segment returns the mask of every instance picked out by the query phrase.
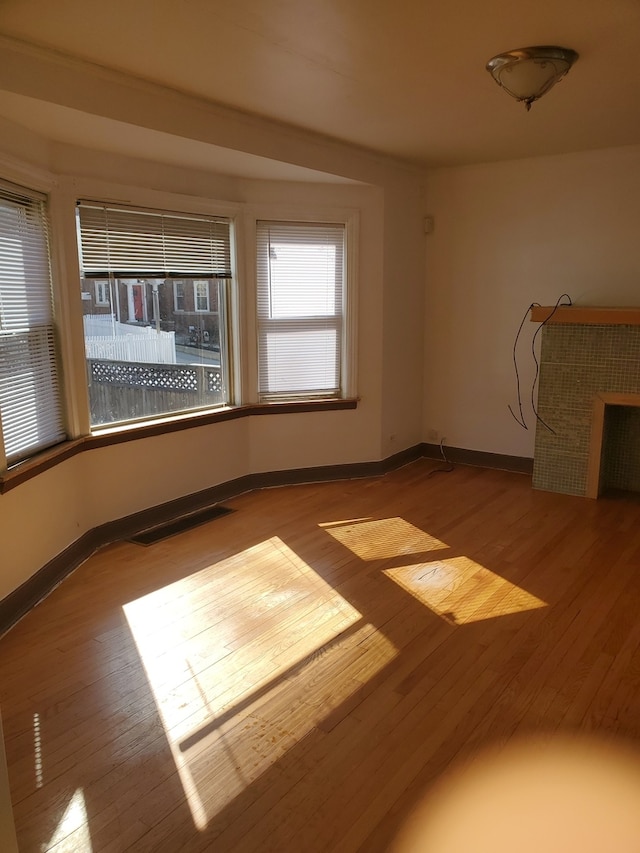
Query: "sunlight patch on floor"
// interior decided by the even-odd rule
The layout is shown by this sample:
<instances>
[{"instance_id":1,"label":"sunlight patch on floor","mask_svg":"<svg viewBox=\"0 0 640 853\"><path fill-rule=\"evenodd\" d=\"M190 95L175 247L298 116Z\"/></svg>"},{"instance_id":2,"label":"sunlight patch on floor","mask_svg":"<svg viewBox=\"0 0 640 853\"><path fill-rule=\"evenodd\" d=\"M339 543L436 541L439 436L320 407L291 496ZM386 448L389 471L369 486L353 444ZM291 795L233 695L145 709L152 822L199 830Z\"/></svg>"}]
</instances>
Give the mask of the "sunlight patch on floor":
<instances>
[{"instance_id":1,"label":"sunlight patch on floor","mask_svg":"<svg viewBox=\"0 0 640 853\"><path fill-rule=\"evenodd\" d=\"M146 672L195 825L200 829L288 751L397 653L393 644L362 619L361 614L277 536L124 606L124 611Z\"/></svg>"},{"instance_id":2,"label":"sunlight patch on floor","mask_svg":"<svg viewBox=\"0 0 640 853\"><path fill-rule=\"evenodd\" d=\"M310 659L302 671L295 674L302 684L293 690L293 679L287 678L281 682L275 681L258 700L239 710L214 729L205 725L197 737L188 738L184 757L208 819L212 819L250 785L259 784L260 777L281 760L317 726L395 657L396 649L390 641L370 624L363 623L344 646ZM366 640L366 650L358 646ZM265 783L265 794L270 787Z\"/></svg>"},{"instance_id":3,"label":"sunlight patch on floor","mask_svg":"<svg viewBox=\"0 0 640 853\"><path fill-rule=\"evenodd\" d=\"M318 525L363 561L386 559L404 555L428 552L448 548L447 544L429 534L400 517L394 517L376 520L359 520L343 522L332 522Z\"/></svg>"},{"instance_id":4,"label":"sunlight patch on floor","mask_svg":"<svg viewBox=\"0 0 640 853\"><path fill-rule=\"evenodd\" d=\"M396 583L435 613L451 623L460 625L545 607L547 603L469 558L464 556L388 569L383 572Z\"/></svg>"},{"instance_id":5,"label":"sunlight patch on floor","mask_svg":"<svg viewBox=\"0 0 640 853\"><path fill-rule=\"evenodd\" d=\"M34 751L34 771L36 788L41 788L43 784L42 746L41 736L40 717L39 713L35 712L33 716Z\"/></svg>"},{"instance_id":6,"label":"sunlight patch on floor","mask_svg":"<svg viewBox=\"0 0 640 853\"><path fill-rule=\"evenodd\" d=\"M43 849L49 853L92 853L92 847L84 796L82 788L78 788L74 793L58 824L55 832L49 843Z\"/></svg>"}]
</instances>

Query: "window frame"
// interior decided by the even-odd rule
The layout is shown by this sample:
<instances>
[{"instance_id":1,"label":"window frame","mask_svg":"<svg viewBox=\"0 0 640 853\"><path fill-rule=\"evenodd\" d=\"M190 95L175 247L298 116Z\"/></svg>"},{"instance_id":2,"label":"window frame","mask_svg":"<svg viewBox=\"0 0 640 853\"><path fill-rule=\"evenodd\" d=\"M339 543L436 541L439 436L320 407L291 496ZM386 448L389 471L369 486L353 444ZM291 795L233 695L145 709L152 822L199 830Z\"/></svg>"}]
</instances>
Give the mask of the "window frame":
<instances>
[{"instance_id":1,"label":"window frame","mask_svg":"<svg viewBox=\"0 0 640 853\"><path fill-rule=\"evenodd\" d=\"M207 199L195 199L157 191L144 191L134 193L130 187L126 203L108 201L113 195L113 186L108 193L98 193L92 188L91 192L84 191L83 182L78 180L74 185L74 213L82 198L88 205L130 209L168 216L223 219L229 229L231 279L218 279L220 286L220 294L229 303L216 313L220 324L221 353L226 354L226 363L221 361L224 385L227 399L218 405L207 405L134 417L106 423L91 423L89 393L85 377L83 390L86 401L86 428L81 435L92 435L110 430L134 429L142 425L164 422L173 418L200 417L203 413L216 412L236 405L242 399L239 381L240 350L237 344L240 336L232 331L238 316L238 289L236 231L235 222L241 205L223 205ZM76 249L78 260L78 282L82 275L79 244ZM173 281L183 281L186 295L188 279L192 277L188 274ZM188 314L192 311L183 309L177 313ZM85 278L94 277L88 271ZM175 289L173 302L175 310Z\"/></svg>"},{"instance_id":2,"label":"window frame","mask_svg":"<svg viewBox=\"0 0 640 853\"><path fill-rule=\"evenodd\" d=\"M251 345L247 354L251 362L251 385L255 399L259 405L278 406L288 403L310 404L324 400L345 401L357 399L358 349L358 290L359 210L350 208L296 207L280 207L273 205L247 207L247 217L250 221L246 231L252 242L252 252L249 256L252 262L252 289L250 305L251 315ZM279 395L262 399L259 392L258 343L258 275L257 230L259 221L308 224L331 224L344 226L344 274L341 361L340 370L342 379L340 396L322 398L303 394Z\"/></svg>"},{"instance_id":3,"label":"window frame","mask_svg":"<svg viewBox=\"0 0 640 853\"><path fill-rule=\"evenodd\" d=\"M108 307L110 306L109 291L109 280L94 280L95 294L95 306ZM101 293L104 293L106 298L101 298Z\"/></svg>"},{"instance_id":4,"label":"window frame","mask_svg":"<svg viewBox=\"0 0 640 853\"><path fill-rule=\"evenodd\" d=\"M193 282L194 308L195 313L211 313L210 302L210 296L209 279L206 280L202 279L194 279ZM202 298L198 291L199 286L204 285L205 292L203 293L206 300L206 308L202 308L198 307L198 300Z\"/></svg>"},{"instance_id":5,"label":"window frame","mask_svg":"<svg viewBox=\"0 0 640 853\"><path fill-rule=\"evenodd\" d=\"M47 318L44 324L41 319L20 330L16 329L8 338L28 336L25 343L31 352L33 345L39 350L41 345L33 341L34 337L41 338L45 334L47 356L45 360L49 366L50 377L45 383L48 391L52 393L54 410L51 414L50 437L33 443L8 457L6 450L5 437L0 419L0 477L14 467L23 465L35 456L51 451L67 442L69 437L66 388L63 379L58 321L57 278L57 260L52 239L52 209L50 193L54 183L48 176L38 170L7 162L3 157L0 184L8 196L13 196L13 201L25 200L41 208L38 214L42 228L41 236L44 247L46 274L46 283L42 284L48 295ZM36 405L38 409L44 411L41 398ZM8 317L16 316L12 310Z\"/></svg>"},{"instance_id":6,"label":"window frame","mask_svg":"<svg viewBox=\"0 0 640 853\"><path fill-rule=\"evenodd\" d=\"M177 279L173 283L173 293L174 313L181 314L185 312L184 302L186 297L184 285L184 280ZM178 303L180 299L182 302L182 307Z\"/></svg>"}]
</instances>

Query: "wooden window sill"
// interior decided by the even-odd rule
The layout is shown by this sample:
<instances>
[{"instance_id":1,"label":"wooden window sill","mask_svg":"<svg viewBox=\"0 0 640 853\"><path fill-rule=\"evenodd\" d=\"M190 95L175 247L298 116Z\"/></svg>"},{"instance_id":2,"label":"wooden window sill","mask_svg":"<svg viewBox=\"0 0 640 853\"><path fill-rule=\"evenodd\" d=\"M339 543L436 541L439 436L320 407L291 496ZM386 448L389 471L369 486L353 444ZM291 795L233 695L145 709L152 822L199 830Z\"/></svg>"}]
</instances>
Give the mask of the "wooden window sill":
<instances>
[{"instance_id":1,"label":"wooden window sill","mask_svg":"<svg viewBox=\"0 0 640 853\"><path fill-rule=\"evenodd\" d=\"M141 423L114 426L96 430L91 435L61 443L13 466L0 475L0 494L3 494L60 463L84 451L140 439L194 428L224 421L254 416L302 413L357 409L358 399L331 399L315 401L285 402L240 406L179 415Z\"/></svg>"}]
</instances>

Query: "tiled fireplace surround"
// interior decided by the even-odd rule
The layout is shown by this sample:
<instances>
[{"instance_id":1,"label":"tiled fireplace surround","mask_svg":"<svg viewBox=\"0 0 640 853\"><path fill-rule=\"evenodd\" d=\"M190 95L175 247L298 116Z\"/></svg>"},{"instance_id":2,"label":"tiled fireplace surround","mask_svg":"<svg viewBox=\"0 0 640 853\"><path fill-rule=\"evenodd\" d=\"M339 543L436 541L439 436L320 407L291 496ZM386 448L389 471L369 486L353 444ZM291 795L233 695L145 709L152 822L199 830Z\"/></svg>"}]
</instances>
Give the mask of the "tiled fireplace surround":
<instances>
[{"instance_id":1,"label":"tiled fireplace surround","mask_svg":"<svg viewBox=\"0 0 640 853\"><path fill-rule=\"evenodd\" d=\"M538 406L539 415L555 432L537 423L534 459L533 484L535 488L594 498L602 491L609 488L640 492L640 309L607 309L567 307L559 309L542 330ZM532 311L532 320L539 322L546 319L552 309L540 308Z\"/></svg>"}]
</instances>

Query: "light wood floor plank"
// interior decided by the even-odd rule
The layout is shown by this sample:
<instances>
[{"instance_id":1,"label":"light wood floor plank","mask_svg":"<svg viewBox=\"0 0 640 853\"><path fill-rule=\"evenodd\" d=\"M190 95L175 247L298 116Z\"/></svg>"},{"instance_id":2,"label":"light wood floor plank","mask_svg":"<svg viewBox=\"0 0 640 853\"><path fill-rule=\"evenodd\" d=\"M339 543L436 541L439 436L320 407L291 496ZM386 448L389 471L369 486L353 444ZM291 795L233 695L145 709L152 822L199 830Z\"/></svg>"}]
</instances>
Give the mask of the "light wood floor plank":
<instances>
[{"instance_id":1,"label":"light wood floor plank","mask_svg":"<svg viewBox=\"0 0 640 853\"><path fill-rule=\"evenodd\" d=\"M420 461L382 478L298 486L246 494L227 503L235 512L146 548L121 542L100 550L0 641L0 691L12 796L21 851L176 851L352 853L385 851L413 806L441 773L489 744L503 745L529 732L581 732L612 737L640 737L640 501L628 495L592 501L533 491L526 476L459 466L451 473L428 477L434 463Z\"/></svg>"}]
</instances>

